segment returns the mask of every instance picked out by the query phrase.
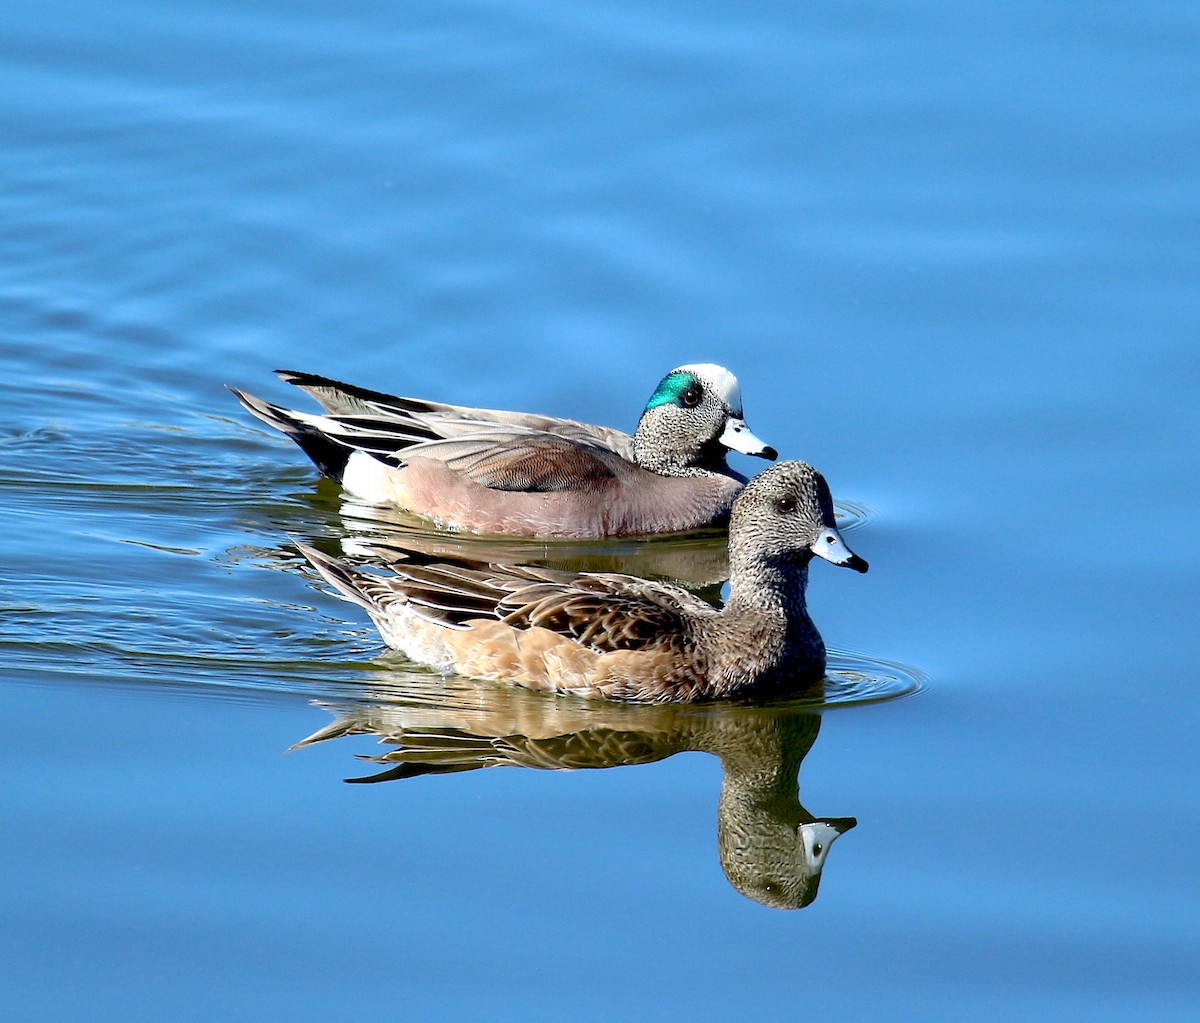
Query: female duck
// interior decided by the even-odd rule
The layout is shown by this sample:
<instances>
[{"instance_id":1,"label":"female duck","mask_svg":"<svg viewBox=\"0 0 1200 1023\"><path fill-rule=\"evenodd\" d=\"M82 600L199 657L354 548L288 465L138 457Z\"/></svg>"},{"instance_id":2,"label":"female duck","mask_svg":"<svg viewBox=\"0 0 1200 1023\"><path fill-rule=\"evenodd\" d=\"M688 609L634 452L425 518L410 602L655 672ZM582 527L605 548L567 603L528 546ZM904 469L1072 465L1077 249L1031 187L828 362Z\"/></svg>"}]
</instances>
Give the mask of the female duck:
<instances>
[{"instance_id":1,"label":"female duck","mask_svg":"<svg viewBox=\"0 0 1200 1023\"><path fill-rule=\"evenodd\" d=\"M230 388L251 413L295 440L321 470L363 501L398 506L448 527L486 533L542 537L626 536L691 530L724 522L746 479L727 466L726 453L731 449L773 460L777 453L753 435L744 422L740 386L731 372L717 365L683 365L665 376L652 396L632 437L617 430L538 415L463 407L383 394L308 374L280 371L281 378L302 388L326 408L325 415L292 411Z\"/></svg>"},{"instance_id":2,"label":"female duck","mask_svg":"<svg viewBox=\"0 0 1200 1023\"><path fill-rule=\"evenodd\" d=\"M686 590L626 575L574 573L464 561L439 561L416 554L394 566L396 576L370 574L301 544L299 549L344 597L366 608L386 643L418 661L448 672L592 698L644 702L689 702L800 688L823 677L826 649L807 612L805 596L809 563L814 555L863 573L868 564L848 549L835 526L830 491L823 477L806 463L781 462L752 480L735 501L730 522L730 596L720 612Z\"/></svg>"}]
</instances>

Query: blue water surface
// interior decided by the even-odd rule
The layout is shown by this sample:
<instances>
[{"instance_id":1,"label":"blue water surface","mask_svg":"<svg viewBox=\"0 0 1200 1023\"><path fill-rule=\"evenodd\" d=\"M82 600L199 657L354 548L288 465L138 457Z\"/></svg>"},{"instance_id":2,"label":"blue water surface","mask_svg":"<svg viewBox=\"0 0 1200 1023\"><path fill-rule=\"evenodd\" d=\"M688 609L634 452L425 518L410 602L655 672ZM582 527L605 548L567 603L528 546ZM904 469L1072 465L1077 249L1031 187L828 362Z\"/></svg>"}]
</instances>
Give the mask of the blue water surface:
<instances>
[{"instance_id":1,"label":"blue water surface","mask_svg":"<svg viewBox=\"0 0 1200 1023\"><path fill-rule=\"evenodd\" d=\"M0 113L0 580L0 817L0 991L11 1018L40 1020L474 1019L782 1019L815 1012L868 1021L1193 1020L1200 999L1197 754L1200 372L1200 10L1180 0L1146 3L807 4L448 3L9 0L5 8ZM865 578L814 565L810 608L834 654L830 704L661 711L597 707L440 681L387 653L363 616L316 585L289 538L335 542L347 529L338 488L240 409L223 384L290 399L271 371L284 366L455 403L534 410L629 429L663 372L702 360L737 372L755 433L825 472L849 520L848 541L873 567ZM345 785L390 771L397 733L489 741L523 765ZM720 566L719 538L528 554L530 558L610 556L650 575ZM766 858L772 834L831 821L843 829L822 868L791 875ZM731 820L758 836L739 861Z\"/></svg>"}]
</instances>

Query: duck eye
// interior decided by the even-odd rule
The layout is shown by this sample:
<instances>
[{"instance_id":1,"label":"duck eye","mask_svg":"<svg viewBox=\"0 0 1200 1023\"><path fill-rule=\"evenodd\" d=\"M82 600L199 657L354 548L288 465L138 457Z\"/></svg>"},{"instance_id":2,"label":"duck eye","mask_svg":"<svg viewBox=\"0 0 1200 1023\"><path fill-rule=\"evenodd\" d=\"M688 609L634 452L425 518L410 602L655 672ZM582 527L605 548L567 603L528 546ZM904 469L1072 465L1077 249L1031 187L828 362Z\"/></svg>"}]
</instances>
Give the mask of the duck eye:
<instances>
[{"instance_id":1,"label":"duck eye","mask_svg":"<svg viewBox=\"0 0 1200 1023\"><path fill-rule=\"evenodd\" d=\"M703 391L699 385L693 383L686 388L679 396L679 402L685 408L694 408L700 404L703 396Z\"/></svg>"},{"instance_id":2,"label":"duck eye","mask_svg":"<svg viewBox=\"0 0 1200 1023\"><path fill-rule=\"evenodd\" d=\"M780 514L789 514L795 510L796 506L796 500L792 497L782 497L777 499L774 503L775 510Z\"/></svg>"}]
</instances>

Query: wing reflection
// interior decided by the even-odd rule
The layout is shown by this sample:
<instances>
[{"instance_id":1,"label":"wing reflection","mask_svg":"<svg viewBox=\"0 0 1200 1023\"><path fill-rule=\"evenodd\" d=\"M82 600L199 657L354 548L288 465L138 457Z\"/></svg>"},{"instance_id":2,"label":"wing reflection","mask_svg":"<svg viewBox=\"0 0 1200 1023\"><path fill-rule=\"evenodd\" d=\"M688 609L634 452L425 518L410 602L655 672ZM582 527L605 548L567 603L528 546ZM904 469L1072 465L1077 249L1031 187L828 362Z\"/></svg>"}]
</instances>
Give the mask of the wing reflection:
<instances>
[{"instance_id":1,"label":"wing reflection","mask_svg":"<svg viewBox=\"0 0 1200 1023\"><path fill-rule=\"evenodd\" d=\"M341 505L342 525L349 531L341 538L344 553L385 564L395 562L403 549L414 549L428 555L458 557L487 562L542 565L577 572L619 572L675 582L695 589L710 589L714 599L728 576L727 532L716 529L663 536L569 540L546 540L432 531L428 522L397 509L365 504L347 499Z\"/></svg>"},{"instance_id":2,"label":"wing reflection","mask_svg":"<svg viewBox=\"0 0 1200 1023\"><path fill-rule=\"evenodd\" d=\"M718 852L725 874L736 890L765 905L782 909L802 908L814 901L829 850L836 838L857 824L851 817L815 817L799 802L798 770L818 735L821 718L807 706L797 704L759 707L741 705L635 706L590 702L400 669L371 677L371 702L321 703L337 720L297 743L292 749L351 735L374 735L390 750L362 759L385 766L375 774L347 781L369 783L503 766L556 770L598 769L655 762L685 751L701 751L718 757L725 770L718 807Z\"/></svg>"}]
</instances>

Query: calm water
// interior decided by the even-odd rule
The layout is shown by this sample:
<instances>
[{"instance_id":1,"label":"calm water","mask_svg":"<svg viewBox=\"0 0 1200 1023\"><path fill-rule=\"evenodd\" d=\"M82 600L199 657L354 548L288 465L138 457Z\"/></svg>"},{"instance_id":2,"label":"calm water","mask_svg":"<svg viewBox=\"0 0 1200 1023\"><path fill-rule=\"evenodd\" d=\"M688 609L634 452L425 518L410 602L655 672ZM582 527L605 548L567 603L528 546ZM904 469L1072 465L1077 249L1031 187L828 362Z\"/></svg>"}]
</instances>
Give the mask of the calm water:
<instances>
[{"instance_id":1,"label":"calm water","mask_svg":"<svg viewBox=\"0 0 1200 1023\"><path fill-rule=\"evenodd\" d=\"M508 1019L663 1019L791 1018L814 1010L856 1020L1193 1020L1200 997L1197 582L1200 270L1200 14L1193 3L1007 3L713 4L128 2L9 1L0 22L0 449L3 682L0 991L12 1019ZM317 483L301 454L242 414L222 384L285 398L269 371L292 366L430 398L556 413L628 428L663 371L701 359L725 363L740 375L754 432L826 472L872 570L865 578L814 566L811 608L835 656L833 704L665 711L593 707L434 679L381 650L361 615L316 587L287 544L290 536L332 542L346 530L337 487ZM641 571L719 581L720 546L712 541L527 551L530 558L618 558ZM453 773L403 778L399 733L460 752ZM822 862L779 852L797 828L838 840Z\"/></svg>"}]
</instances>

